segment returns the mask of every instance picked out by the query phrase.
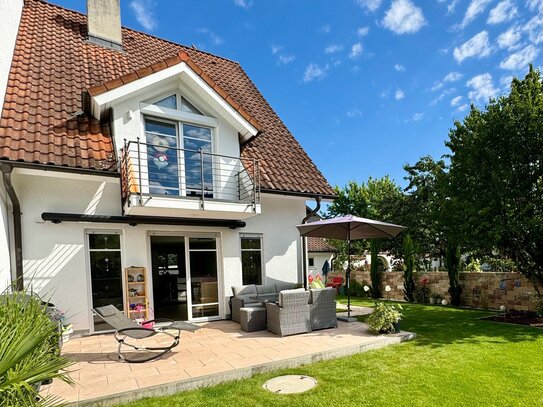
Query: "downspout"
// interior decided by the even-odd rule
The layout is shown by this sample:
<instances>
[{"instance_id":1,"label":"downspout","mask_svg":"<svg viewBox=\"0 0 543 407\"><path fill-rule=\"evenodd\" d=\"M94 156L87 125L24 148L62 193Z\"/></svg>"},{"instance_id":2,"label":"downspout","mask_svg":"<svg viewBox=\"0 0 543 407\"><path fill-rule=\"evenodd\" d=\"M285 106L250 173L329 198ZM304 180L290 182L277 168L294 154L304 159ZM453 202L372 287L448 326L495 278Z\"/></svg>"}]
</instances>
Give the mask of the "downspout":
<instances>
[{"instance_id":1,"label":"downspout","mask_svg":"<svg viewBox=\"0 0 543 407\"><path fill-rule=\"evenodd\" d=\"M307 264L307 237L303 236L302 239L302 250L303 266L302 268L303 272L303 277L302 275L303 280L304 288L307 289L307 279L308 275ZM302 224L304 224L313 216L317 214L320 209L321 203L321 196L315 197L316 205L315 209L311 210L302 220Z\"/></svg>"},{"instance_id":2,"label":"downspout","mask_svg":"<svg viewBox=\"0 0 543 407\"><path fill-rule=\"evenodd\" d=\"M14 235L15 255L15 271L16 279L15 286L17 290L22 291L24 286L23 282L22 237L21 216L20 203L12 183L11 177L13 168L9 163L1 163L0 168L2 175L2 179L8 195L12 204L13 214Z\"/></svg>"}]
</instances>

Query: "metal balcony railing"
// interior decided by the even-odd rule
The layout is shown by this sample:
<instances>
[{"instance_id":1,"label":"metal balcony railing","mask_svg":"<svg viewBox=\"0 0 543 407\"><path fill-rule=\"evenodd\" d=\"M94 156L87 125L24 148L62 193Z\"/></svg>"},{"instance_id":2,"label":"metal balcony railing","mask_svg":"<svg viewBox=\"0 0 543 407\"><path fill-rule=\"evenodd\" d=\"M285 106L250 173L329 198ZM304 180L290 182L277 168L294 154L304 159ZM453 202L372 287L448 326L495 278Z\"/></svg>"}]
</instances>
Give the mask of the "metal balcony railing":
<instances>
[{"instance_id":1,"label":"metal balcony railing","mask_svg":"<svg viewBox=\"0 0 543 407\"><path fill-rule=\"evenodd\" d=\"M202 209L205 209L205 202L209 200L252 204L256 212L256 205L260 203L259 173L258 160L214 154L203 150L191 150L141 142L138 138L136 142L126 142L121 152L121 163L122 193L124 202L134 195L138 196L140 205L143 205L144 197L175 197L200 200Z\"/></svg>"}]
</instances>

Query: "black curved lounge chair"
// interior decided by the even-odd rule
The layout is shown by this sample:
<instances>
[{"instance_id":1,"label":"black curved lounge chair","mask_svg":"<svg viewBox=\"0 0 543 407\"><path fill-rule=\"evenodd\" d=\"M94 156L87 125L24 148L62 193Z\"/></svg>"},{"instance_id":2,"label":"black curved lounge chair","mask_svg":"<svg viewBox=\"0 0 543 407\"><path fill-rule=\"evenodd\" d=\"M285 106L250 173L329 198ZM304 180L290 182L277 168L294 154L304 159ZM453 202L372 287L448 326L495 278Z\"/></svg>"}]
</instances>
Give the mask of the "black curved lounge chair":
<instances>
[{"instance_id":1,"label":"black curved lounge chair","mask_svg":"<svg viewBox=\"0 0 543 407\"><path fill-rule=\"evenodd\" d=\"M153 323L155 327L151 328L143 327L124 315L119 309L112 305L94 308L94 310L99 317L116 329L114 336L118 343L118 356L120 360L132 363L141 363L153 360L161 357L179 344L181 330L195 331L201 327L185 322L177 322L167 319L158 319L147 321L145 323ZM171 337L172 341L168 346L142 346L137 344L137 340L149 338L156 335L166 335ZM138 358L127 357L123 352L123 345L138 351L148 352L149 356ZM128 342L129 339L135 339L135 343ZM166 330L170 330L177 331L173 334Z\"/></svg>"}]
</instances>

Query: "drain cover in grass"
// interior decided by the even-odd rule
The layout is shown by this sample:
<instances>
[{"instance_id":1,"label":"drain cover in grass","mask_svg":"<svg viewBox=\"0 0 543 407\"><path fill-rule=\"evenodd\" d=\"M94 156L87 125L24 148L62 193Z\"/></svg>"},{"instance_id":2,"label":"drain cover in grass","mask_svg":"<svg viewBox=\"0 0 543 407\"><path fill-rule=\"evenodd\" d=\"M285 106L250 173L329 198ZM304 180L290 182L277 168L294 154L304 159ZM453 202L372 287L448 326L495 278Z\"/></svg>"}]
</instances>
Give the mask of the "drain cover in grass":
<instances>
[{"instance_id":1,"label":"drain cover in grass","mask_svg":"<svg viewBox=\"0 0 543 407\"><path fill-rule=\"evenodd\" d=\"M306 376L300 375L286 375L284 376L279 376L269 380L263 385L264 388L274 393L279 394L286 394L301 393L309 390L316 386L317 382L314 378Z\"/></svg>"}]
</instances>

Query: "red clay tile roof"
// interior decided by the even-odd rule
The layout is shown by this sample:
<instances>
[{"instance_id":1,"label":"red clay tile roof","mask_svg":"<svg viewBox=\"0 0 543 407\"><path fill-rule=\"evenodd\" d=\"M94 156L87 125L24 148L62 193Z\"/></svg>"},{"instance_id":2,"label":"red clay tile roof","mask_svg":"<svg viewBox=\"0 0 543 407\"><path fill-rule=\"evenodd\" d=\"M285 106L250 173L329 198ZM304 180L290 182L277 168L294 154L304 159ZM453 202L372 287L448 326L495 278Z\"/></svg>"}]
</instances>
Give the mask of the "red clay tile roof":
<instances>
[{"instance_id":1,"label":"red clay tile roof","mask_svg":"<svg viewBox=\"0 0 543 407\"><path fill-rule=\"evenodd\" d=\"M85 90L149 67L158 62L174 57L183 50L199 68L251 117L261 126L261 133L242 146L242 158L259 159L261 186L264 190L271 190L313 194L334 195L334 191L299 144L260 93L238 63L129 29L122 28L123 52L113 51L87 41L87 19L85 15L37 0L26 0L23 10L0 123L0 158L45 164L117 171L113 144L107 123L100 123L81 114L81 94Z\"/></svg>"},{"instance_id":2,"label":"red clay tile roof","mask_svg":"<svg viewBox=\"0 0 543 407\"><path fill-rule=\"evenodd\" d=\"M333 253L337 252L337 249L326 241L327 240L323 238L313 237L308 237L307 240L307 248L308 252L333 252Z\"/></svg>"},{"instance_id":3,"label":"red clay tile roof","mask_svg":"<svg viewBox=\"0 0 543 407\"><path fill-rule=\"evenodd\" d=\"M247 111L230 96L195 63L191 60L189 55L184 51L179 51L178 54L165 60L155 63L149 67L143 68L133 72L108 81L100 85L89 88L88 91L91 96L96 96L119 87L163 70L167 68L184 62L212 88L235 110L248 122L259 131L263 130L259 123L247 113Z\"/></svg>"}]
</instances>

